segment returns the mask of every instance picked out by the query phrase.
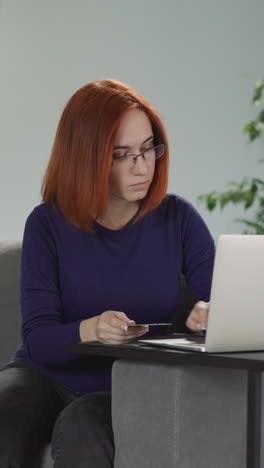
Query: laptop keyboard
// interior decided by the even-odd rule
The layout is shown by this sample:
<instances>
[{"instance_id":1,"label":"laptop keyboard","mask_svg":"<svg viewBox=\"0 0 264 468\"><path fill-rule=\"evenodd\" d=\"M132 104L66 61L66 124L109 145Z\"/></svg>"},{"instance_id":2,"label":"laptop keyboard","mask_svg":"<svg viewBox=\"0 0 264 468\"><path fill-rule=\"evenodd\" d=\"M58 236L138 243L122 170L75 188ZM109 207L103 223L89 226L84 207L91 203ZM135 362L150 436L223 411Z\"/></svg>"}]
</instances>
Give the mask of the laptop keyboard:
<instances>
[{"instance_id":1,"label":"laptop keyboard","mask_svg":"<svg viewBox=\"0 0 264 468\"><path fill-rule=\"evenodd\" d=\"M188 343L193 344L200 344L204 345L205 343L205 337L197 336L192 337L194 336L190 337L192 338L185 338Z\"/></svg>"},{"instance_id":2,"label":"laptop keyboard","mask_svg":"<svg viewBox=\"0 0 264 468\"><path fill-rule=\"evenodd\" d=\"M196 336L186 337L186 335L185 334L184 338L174 337L176 338L169 337L171 338L159 339L145 339L147 340L141 339L137 341L143 343L145 344L154 345L155 345L159 346L181 348L200 349L204 351L205 349L205 337L201 336Z\"/></svg>"}]
</instances>

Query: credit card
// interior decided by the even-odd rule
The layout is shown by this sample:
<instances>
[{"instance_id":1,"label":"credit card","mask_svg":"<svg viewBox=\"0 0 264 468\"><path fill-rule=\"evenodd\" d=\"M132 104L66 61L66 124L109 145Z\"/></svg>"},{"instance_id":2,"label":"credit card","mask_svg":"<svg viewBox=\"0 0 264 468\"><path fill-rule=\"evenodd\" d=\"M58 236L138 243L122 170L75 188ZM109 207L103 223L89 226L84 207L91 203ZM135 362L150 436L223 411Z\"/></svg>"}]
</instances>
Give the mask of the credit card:
<instances>
[{"instance_id":1,"label":"credit card","mask_svg":"<svg viewBox=\"0 0 264 468\"><path fill-rule=\"evenodd\" d=\"M166 326L173 325L173 323L146 323L148 324L144 323L146 324L128 324L128 327L143 326Z\"/></svg>"}]
</instances>

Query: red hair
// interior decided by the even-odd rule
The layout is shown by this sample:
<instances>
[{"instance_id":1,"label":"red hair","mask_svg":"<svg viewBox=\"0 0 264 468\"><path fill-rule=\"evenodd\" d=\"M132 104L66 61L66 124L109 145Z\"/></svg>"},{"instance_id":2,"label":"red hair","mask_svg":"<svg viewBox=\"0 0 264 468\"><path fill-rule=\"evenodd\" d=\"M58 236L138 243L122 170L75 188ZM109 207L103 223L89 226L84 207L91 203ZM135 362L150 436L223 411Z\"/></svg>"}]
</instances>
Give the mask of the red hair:
<instances>
[{"instance_id":1,"label":"red hair","mask_svg":"<svg viewBox=\"0 0 264 468\"><path fill-rule=\"evenodd\" d=\"M112 164L112 158L115 136L122 117L129 109L136 108L143 110L151 121L155 144L162 143L166 144L164 156L156 160L154 176L146 196L141 202L141 209L133 222L136 222L149 212L156 208L162 201L166 194L168 183L168 173L169 159L168 142L164 126L157 112L140 94L126 84L115 80L108 79L89 83L75 92L67 103L60 118L53 145L50 158L42 183L41 190L42 202L58 205L66 218L76 226L88 232L94 232L94 221L105 213L108 197L109 177Z\"/></svg>"}]
</instances>

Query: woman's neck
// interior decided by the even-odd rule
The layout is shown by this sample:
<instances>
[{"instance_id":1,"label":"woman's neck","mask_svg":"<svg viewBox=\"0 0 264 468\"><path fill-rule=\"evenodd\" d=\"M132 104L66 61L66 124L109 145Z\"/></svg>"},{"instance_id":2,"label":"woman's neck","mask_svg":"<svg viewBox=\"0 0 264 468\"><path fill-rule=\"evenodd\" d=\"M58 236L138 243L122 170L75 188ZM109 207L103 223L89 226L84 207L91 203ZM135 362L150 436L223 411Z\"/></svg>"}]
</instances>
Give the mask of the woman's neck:
<instances>
[{"instance_id":1,"label":"woman's neck","mask_svg":"<svg viewBox=\"0 0 264 468\"><path fill-rule=\"evenodd\" d=\"M125 205L117 204L109 204L103 216L97 220L98 223L109 229L116 230L122 229L130 220L134 217L138 210L140 205L139 202L129 202Z\"/></svg>"}]
</instances>

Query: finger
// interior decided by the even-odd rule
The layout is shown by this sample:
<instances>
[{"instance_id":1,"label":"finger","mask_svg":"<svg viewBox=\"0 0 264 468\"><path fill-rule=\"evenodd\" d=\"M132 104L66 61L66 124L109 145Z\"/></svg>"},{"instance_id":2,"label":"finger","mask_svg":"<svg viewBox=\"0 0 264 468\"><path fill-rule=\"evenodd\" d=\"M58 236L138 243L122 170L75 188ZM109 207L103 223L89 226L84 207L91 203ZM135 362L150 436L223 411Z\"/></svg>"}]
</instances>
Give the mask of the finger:
<instances>
[{"instance_id":1,"label":"finger","mask_svg":"<svg viewBox=\"0 0 264 468\"><path fill-rule=\"evenodd\" d=\"M193 314L190 316L189 316L186 322L186 326L194 331L198 331L207 327L207 319L201 319L198 314L198 316L196 316Z\"/></svg>"},{"instance_id":2,"label":"finger","mask_svg":"<svg viewBox=\"0 0 264 468\"><path fill-rule=\"evenodd\" d=\"M200 321L198 316L193 312L189 315L189 316L186 322L186 326L194 331L201 329L204 325L202 325Z\"/></svg>"},{"instance_id":3,"label":"finger","mask_svg":"<svg viewBox=\"0 0 264 468\"><path fill-rule=\"evenodd\" d=\"M108 335L106 338L102 338L102 342L112 344L120 344L127 343L137 338L139 335L135 336L122 336L124 337L112 335Z\"/></svg>"},{"instance_id":4,"label":"finger","mask_svg":"<svg viewBox=\"0 0 264 468\"><path fill-rule=\"evenodd\" d=\"M134 320L131 321L127 316L124 312L118 311L114 311L114 317L115 317L123 322L127 323L128 325L131 322L132 322L136 323L135 322Z\"/></svg>"},{"instance_id":5,"label":"finger","mask_svg":"<svg viewBox=\"0 0 264 468\"><path fill-rule=\"evenodd\" d=\"M120 318L111 317L113 318L110 318L109 322L107 322L110 326L114 328L119 329L126 331L128 331L128 325L136 324L134 320L126 319L129 321L123 322L125 321L118 319ZM134 327L137 329L141 328L143 327ZM118 312L118 314L123 314L122 312ZM133 329L131 326L131 330Z\"/></svg>"},{"instance_id":6,"label":"finger","mask_svg":"<svg viewBox=\"0 0 264 468\"><path fill-rule=\"evenodd\" d=\"M127 337L125 335L123 336L111 334L108 334L102 337L101 336L101 341L105 343L114 343L121 344L127 340Z\"/></svg>"},{"instance_id":7,"label":"finger","mask_svg":"<svg viewBox=\"0 0 264 468\"><path fill-rule=\"evenodd\" d=\"M141 332L140 334L132 336L126 336L122 338L124 339L118 340L113 339L108 341L107 342L107 343L116 344L125 344L130 342L134 340L144 334L146 332Z\"/></svg>"},{"instance_id":8,"label":"finger","mask_svg":"<svg viewBox=\"0 0 264 468\"><path fill-rule=\"evenodd\" d=\"M198 312L199 313L195 313L189 318L198 325L199 323L201 326L202 327L206 327L208 319L208 314L205 315Z\"/></svg>"},{"instance_id":9,"label":"finger","mask_svg":"<svg viewBox=\"0 0 264 468\"><path fill-rule=\"evenodd\" d=\"M135 329L131 329L129 328L127 332L124 332L124 336L127 337L134 337L141 336L143 334L147 333L149 331L149 327L145 327L141 326L143 327L138 327Z\"/></svg>"},{"instance_id":10,"label":"finger","mask_svg":"<svg viewBox=\"0 0 264 468\"><path fill-rule=\"evenodd\" d=\"M203 301L200 301L196 303L193 309L195 311L197 311L202 314L207 314L209 309L209 303L207 303Z\"/></svg>"},{"instance_id":11,"label":"finger","mask_svg":"<svg viewBox=\"0 0 264 468\"><path fill-rule=\"evenodd\" d=\"M125 329L118 328L116 327L112 327L108 322L104 321L103 321L97 325L97 333L100 338L100 339L104 339L104 338L109 336L110 335L114 336L116 338L124 336L127 333Z\"/></svg>"},{"instance_id":12,"label":"finger","mask_svg":"<svg viewBox=\"0 0 264 468\"><path fill-rule=\"evenodd\" d=\"M185 324L186 324L187 327L194 331L197 331L199 329L198 326L199 323L195 320L194 320L190 317L188 317L188 318Z\"/></svg>"},{"instance_id":13,"label":"finger","mask_svg":"<svg viewBox=\"0 0 264 468\"><path fill-rule=\"evenodd\" d=\"M194 320L196 320L202 322L207 321L208 317L209 307L208 303L202 302L204 301L199 301L194 307L190 314Z\"/></svg>"},{"instance_id":14,"label":"finger","mask_svg":"<svg viewBox=\"0 0 264 468\"><path fill-rule=\"evenodd\" d=\"M140 336L148 332L148 329L144 329L146 330L138 330L138 331L133 333L129 333L127 336L131 337L135 337Z\"/></svg>"},{"instance_id":15,"label":"finger","mask_svg":"<svg viewBox=\"0 0 264 468\"><path fill-rule=\"evenodd\" d=\"M128 326L127 323L119 319L115 318L110 318L110 320L105 324L109 327L111 327L112 331L118 332L116 331L118 330L126 331L128 330Z\"/></svg>"},{"instance_id":16,"label":"finger","mask_svg":"<svg viewBox=\"0 0 264 468\"><path fill-rule=\"evenodd\" d=\"M135 321L129 319L125 320L126 319L121 320L121 318L118 318L114 316L115 317L110 318L109 322L107 322L108 324L114 328L123 329L121 330L127 331L128 329L128 325L131 324L135 323Z\"/></svg>"},{"instance_id":17,"label":"finger","mask_svg":"<svg viewBox=\"0 0 264 468\"><path fill-rule=\"evenodd\" d=\"M99 337L101 337L101 339L113 339L119 341L123 339L124 337L128 337L131 338L139 336L144 333L148 331L149 327L137 327L137 329L129 329L129 331L124 331L124 330L112 327L109 324L105 323L105 325L103 329L101 328L99 332Z\"/></svg>"}]
</instances>

